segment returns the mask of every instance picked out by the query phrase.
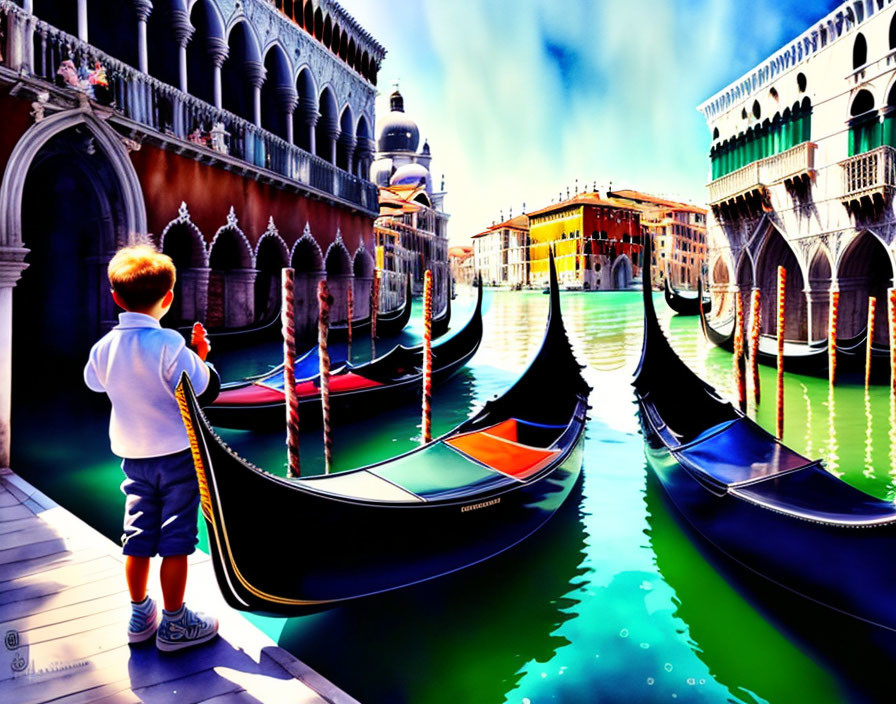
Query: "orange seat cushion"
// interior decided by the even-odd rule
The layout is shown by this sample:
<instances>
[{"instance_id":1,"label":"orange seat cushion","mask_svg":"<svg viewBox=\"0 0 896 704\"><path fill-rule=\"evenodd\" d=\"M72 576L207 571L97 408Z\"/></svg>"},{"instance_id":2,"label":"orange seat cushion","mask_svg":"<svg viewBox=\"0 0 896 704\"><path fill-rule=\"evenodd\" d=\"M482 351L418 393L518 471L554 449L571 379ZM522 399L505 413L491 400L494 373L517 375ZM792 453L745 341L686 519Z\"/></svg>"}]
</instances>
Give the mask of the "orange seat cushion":
<instances>
[{"instance_id":1,"label":"orange seat cushion","mask_svg":"<svg viewBox=\"0 0 896 704\"><path fill-rule=\"evenodd\" d=\"M559 452L558 450L549 450L522 445L490 433L496 428L491 428L487 431L483 431L456 436L445 441L448 444L470 457L501 473L523 480L538 472L552 460Z\"/></svg>"},{"instance_id":2,"label":"orange seat cushion","mask_svg":"<svg viewBox=\"0 0 896 704\"><path fill-rule=\"evenodd\" d=\"M222 390L213 405L250 405L282 402L285 394L280 390L256 383L233 389ZM330 379L330 392L335 393L382 386L381 382L375 381L353 373L333 375ZM296 384L296 389L300 398L306 398L320 395L320 387L313 381L305 381Z\"/></svg>"}]
</instances>

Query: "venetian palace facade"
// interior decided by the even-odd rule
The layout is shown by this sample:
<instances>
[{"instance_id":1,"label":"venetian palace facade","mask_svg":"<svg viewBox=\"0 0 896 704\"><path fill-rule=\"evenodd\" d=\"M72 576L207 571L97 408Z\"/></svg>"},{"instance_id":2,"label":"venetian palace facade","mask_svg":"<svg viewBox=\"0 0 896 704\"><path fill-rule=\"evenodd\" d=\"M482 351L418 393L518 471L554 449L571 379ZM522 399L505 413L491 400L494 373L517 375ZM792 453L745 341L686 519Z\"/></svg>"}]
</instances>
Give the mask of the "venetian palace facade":
<instances>
[{"instance_id":1,"label":"venetian palace facade","mask_svg":"<svg viewBox=\"0 0 896 704\"><path fill-rule=\"evenodd\" d=\"M840 290L839 336L851 337L866 328L869 296L878 298L875 336L880 342L887 338L885 295L894 275L894 192L896 188L896 5L890 0L866 0L845 2L798 37L700 106L712 134L708 235L711 284L715 310L730 316L734 291L761 290L763 332L775 332L776 268L782 264L787 270L786 301L789 315L784 337L795 340L826 339L830 290Z\"/></svg>"},{"instance_id":2,"label":"venetian palace facade","mask_svg":"<svg viewBox=\"0 0 896 704\"><path fill-rule=\"evenodd\" d=\"M87 348L115 319L104 266L119 246L149 237L174 258L179 270L172 324L203 320L213 326L240 327L276 314L279 268L291 264L297 271L298 327L308 330L317 314L311 298L318 280L326 276L334 296L334 320L344 319L348 287L354 287L355 315L366 315L374 269L372 225L378 213L378 189L366 178L375 147L372 142L377 71L386 51L333 0L27 0L0 0L0 171L0 465L8 467L11 387L27 374L26 362L52 369L55 382L78 384Z\"/></svg>"}]
</instances>

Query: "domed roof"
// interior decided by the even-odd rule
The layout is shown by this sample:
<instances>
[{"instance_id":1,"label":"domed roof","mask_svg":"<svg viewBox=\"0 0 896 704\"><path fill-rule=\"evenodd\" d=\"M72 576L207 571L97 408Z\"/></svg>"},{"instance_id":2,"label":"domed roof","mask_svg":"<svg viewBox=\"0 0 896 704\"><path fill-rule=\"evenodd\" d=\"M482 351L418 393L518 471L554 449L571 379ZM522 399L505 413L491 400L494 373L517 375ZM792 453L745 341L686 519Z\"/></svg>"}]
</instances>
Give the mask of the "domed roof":
<instances>
[{"instance_id":1,"label":"domed roof","mask_svg":"<svg viewBox=\"0 0 896 704\"><path fill-rule=\"evenodd\" d=\"M423 166L417 163L409 163L398 168L392 176L390 180L390 185L409 185L413 186L420 185L427 183L429 179L429 171Z\"/></svg>"},{"instance_id":2,"label":"domed roof","mask_svg":"<svg viewBox=\"0 0 896 704\"><path fill-rule=\"evenodd\" d=\"M370 181L381 187L385 187L389 185L392 172L392 159L379 159L372 162L369 175Z\"/></svg>"},{"instance_id":3,"label":"domed roof","mask_svg":"<svg viewBox=\"0 0 896 704\"><path fill-rule=\"evenodd\" d=\"M390 96L391 112L377 123L377 150L381 152L398 152L403 151L416 152L419 142L419 130L416 123L408 116L404 112L403 98L397 88Z\"/></svg>"}]
</instances>

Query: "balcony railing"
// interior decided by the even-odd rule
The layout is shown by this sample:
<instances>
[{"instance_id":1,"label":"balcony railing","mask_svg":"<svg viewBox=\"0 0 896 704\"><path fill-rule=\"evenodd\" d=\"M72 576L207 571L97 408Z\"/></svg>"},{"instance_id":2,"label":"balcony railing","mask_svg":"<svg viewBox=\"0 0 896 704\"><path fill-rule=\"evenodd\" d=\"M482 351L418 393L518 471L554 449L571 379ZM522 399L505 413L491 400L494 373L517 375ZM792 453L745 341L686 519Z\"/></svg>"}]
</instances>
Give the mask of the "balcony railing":
<instances>
[{"instance_id":1,"label":"balcony railing","mask_svg":"<svg viewBox=\"0 0 896 704\"><path fill-rule=\"evenodd\" d=\"M781 153L755 161L744 167L712 181L709 185L709 203L714 205L763 187L794 179L800 176L813 173L815 169L814 157L817 146L814 142L804 142Z\"/></svg>"},{"instance_id":2,"label":"balcony railing","mask_svg":"<svg viewBox=\"0 0 896 704\"><path fill-rule=\"evenodd\" d=\"M128 65L34 17L7 0L0 0L0 64L55 85L58 71L63 61L71 60L77 69L93 70L97 62L106 70L109 90L97 89L96 101L109 107L115 115L212 155L226 155L360 207L371 213L378 212L378 190L375 184L353 175L234 114L211 105ZM189 137L196 128L207 134L218 123L228 135L215 145ZM83 92L69 86L65 92Z\"/></svg>"},{"instance_id":3,"label":"balcony railing","mask_svg":"<svg viewBox=\"0 0 896 704\"><path fill-rule=\"evenodd\" d=\"M839 163L843 170L843 193L841 200L852 201L878 194L886 198L896 187L896 148L885 145L849 158Z\"/></svg>"}]
</instances>

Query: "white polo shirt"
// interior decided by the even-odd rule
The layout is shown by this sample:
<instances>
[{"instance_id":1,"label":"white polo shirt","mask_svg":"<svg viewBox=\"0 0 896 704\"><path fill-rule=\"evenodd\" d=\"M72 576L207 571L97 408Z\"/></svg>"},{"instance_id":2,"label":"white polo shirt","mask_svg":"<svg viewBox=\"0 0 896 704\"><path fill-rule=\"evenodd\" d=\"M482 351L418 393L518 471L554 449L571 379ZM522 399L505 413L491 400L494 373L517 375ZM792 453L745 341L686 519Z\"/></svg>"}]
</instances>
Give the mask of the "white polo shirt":
<instances>
[{"instance_id":1,"label":"white polo shirt","mask_svg":"<svg viewBox=\"0 0 896 704\"><path fill-rule=\"evenodd\" d=\"M189 441L181 417L174 392L183 372L188 374L197 394L203 393L209 382L210 373L203 361L187 346L183 337L176 331L162 328L156 318L142 313L124 312L119 315L119 323L92 347L84 373L85 382L91 390L107 393L112 404L109 432L112 452L120 457L132 459L154 457L175 453L189 448Z\"/></svg>"}]
</instances>

